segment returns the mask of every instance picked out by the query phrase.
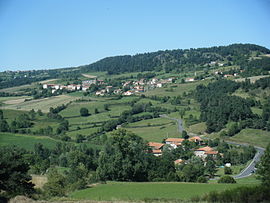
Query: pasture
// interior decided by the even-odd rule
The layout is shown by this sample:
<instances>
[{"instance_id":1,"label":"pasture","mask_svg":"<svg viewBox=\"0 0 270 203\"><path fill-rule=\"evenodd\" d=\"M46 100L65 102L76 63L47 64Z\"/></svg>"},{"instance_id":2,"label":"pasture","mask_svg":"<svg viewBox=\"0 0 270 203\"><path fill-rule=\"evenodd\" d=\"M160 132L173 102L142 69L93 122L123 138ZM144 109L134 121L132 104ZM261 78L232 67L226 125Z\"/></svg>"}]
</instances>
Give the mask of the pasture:
<instances>
[{"instance_id":1,"label":"pasture","mask_svg":"<svg viewBox=\"0 0 270 203\"><path fill-rule=\"evenodd\" d=\"M257 146L264 147L264 148L269 144L270 140L270 132L268 131L261 130L257 129L250 129L246 128L248 129L244 129L240 132L234 136L230 137L228 140L242 143L240 142L246 143Z\"/></svg>"},{"instance_id":2,"label":"pasture","mask_svg":"<svg viewBox=\"0 0 270 203\"><path fill-rule=\"evenodd\" d=\"M15 145L28 150L34 150L34 148L35 144L40 143L44 145L46 147L51 149L55 147L56 143L61 141L57 141L49 137L45 136L37 136L21 134L5 133L0 133L0 146Z\"/></svg>"},{"instance_id":3,"label":"pasture","mask_svg":"<svg viewBox=\"0 0 270 203\"><path fill-rule=\"evenodd\" d=\"M144 120L128 124L128 126L123 128L129 131L134 133L139 136L148 141L160 142L168 137L178 137L182 136L178 133L177 128L176 122L168 119L162 118L153 118L155 119Z\"/></svg>"},{"instance_id":4,"label":"pasture","mask_svg":"<svg viewBox=\"0 0 270 203\"><path fill-rule=\"evenodd\" d=\"M151 200L167 200L165 201L174 200L187 200L195 196L200 196L207 193L211 191L221 191L227 189L234 188L247 184L215 184L193 183L161 182L151 182L147 183L131 182L109 182L106 184L102 184L89 188L82 190L76 191L70 194L70 197L77 200L88 200L111 201L115 201L126 200L130 201Z\"/></svg>"},{"instance_id":5,"label":"pasture","mask_svg":"<svg viewBox=\"0 0 270 203\"><path fill-rule=\"evenodd\" d=\"M211 81L207 80L202 80L204 81L198 81L186 83L180 84L168 84L166 88L156 88L152 90L146 91L144 94L147 96L173 96L182 95L185 91L186 93L190 91L195 90L196 86L200 84L205 84L205 85L209 83Z\"/></svg>"}]
</instances>

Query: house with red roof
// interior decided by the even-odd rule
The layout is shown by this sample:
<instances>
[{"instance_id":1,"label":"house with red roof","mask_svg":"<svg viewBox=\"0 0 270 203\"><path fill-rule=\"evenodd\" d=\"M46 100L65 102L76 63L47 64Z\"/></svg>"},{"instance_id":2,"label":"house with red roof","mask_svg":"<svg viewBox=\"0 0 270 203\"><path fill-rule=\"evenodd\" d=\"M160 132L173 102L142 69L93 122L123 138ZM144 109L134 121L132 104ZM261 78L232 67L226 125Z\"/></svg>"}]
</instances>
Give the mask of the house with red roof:
<instances>
[{"instance_id":1,"label":"house with red roof","mask_svg":"<svg viewBox=\"0 0 270 203\"><path fill-rule=\"evenodd\" d=\"M180 138L167 138L165 141L165 143L169 145L175 149L176 148L182 144L182 142L186 139Z\"/></svg>"},{"instance_id":2,"label":"house with red roof","mask_svg":"<svg viewBox=\"0 0 270 203\"><path fill-rule=\"evenodd\" d=\"M159 156L162 155L162 151L164 144L155 142L149 142L148 145L150 149L149 152L155 155L155 156Z\"/></svg>"},{"instance_id":3,"label":"house with red roof","mask_svg":"<svg viewBox=\"0 0 270 203\"><path fill-rule=\"evenodd\" d=\"M218 151L216 151L212 148L208 146L204 147L202 147L194 150L195 157L196 156L197 156L203 159L204 159L208 156L212 156L215 157L218 153Z\"/></svg>"}]
</instances>

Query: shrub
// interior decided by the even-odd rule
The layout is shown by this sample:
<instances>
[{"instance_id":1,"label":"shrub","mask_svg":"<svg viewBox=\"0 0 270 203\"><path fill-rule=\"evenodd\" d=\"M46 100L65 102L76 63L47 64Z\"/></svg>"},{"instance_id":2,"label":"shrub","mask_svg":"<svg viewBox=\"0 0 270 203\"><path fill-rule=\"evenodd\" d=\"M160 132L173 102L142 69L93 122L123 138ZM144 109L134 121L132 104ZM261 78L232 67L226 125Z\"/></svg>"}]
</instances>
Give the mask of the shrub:
<instances>
[{"instance_id":1,"label":"shrub","mask_svg":"<svg viewBox=\"0 0 270 203\"><path fill-rule=\"evenodd\" d=\"M229 167L225 167L224 170L224 174L228 175L232 174L232 169Z\"/></svg>"},{"instance_id":2,"label":"shrub","mask_svg":"<svg viewBox=\"0 0 270 203\"><path fill-rule=\"evenodd\" d=\"M80 115L83 116L88 116L89 114L89 112L87 108L81 108L80 111Z\"/></svg>"},{"instance_id":3,"label":"shrub","mask_svg":"<svg viewBox=\"0 0 270 203\"><path fill-rule=\"evenodd\" d=\"M197 182L202 183L207 183L207 181L208 181L206 177L202 176L200 176L199 178L198 176Z\"/></svg>"},{"instance_id":4,"label":"shrub","mask_svg":"<svg viewBox=\"0 0 270 203\"><path fill-rule=\"evenodd\" d=\"M233 177L226 175L222 177L218 180L218 183L236 183L235 179Z\"/></svg>"}]
</instances>

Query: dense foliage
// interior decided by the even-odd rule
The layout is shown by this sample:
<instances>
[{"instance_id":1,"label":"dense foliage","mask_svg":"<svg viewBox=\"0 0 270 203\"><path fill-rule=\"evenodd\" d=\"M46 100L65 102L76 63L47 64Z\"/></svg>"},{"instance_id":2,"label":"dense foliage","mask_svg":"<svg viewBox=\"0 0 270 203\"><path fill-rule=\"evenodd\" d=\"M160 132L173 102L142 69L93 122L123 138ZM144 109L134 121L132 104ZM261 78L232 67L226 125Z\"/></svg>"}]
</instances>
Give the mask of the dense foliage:
<instances>
[{"instance_id":1,"label":"dense foliage","mask_svg":"<svg viewBox=\"0 0 270 203\"><path fill-rule=\"evenodd\" d=\"M254 117L250 108L250 104L244 99L240 97L228 95L232 93L241 86L239 84L233 81L225 80L218 80L218 81L211 83L207 86L199 85L196 89L196 97L200 104L201 116L201 120L206 122L207 128L207 132L219 131L226 125L228 121L234 121L236 122L242 120L248 119Z\"/></svg>"},{"instance_id":2,"label":"dense foliage","mask_svg":"<svg viewBox=\"0 0 270 203\"><path fill-rule=\"evenodd\" d=\"M167 72L173 71L180 72L186 70L190 70L202 69L206 65L214 61L218 61L227 60L231 63L239 64L243 61L247 61L253 50L262 53L269 53L268 49L257 45L249 44L232 44L234 45L205 48L193 49L189 49L181 50L183 49L160 51L142 54L138 54L133 56L127 55L122 56L108 57L89 65L83 66L81 67L83 71L108 71L109 74L113 74L127 72L158 71L163 69Z\"/></svg>"},{"instance_id":3,"label":"dense foliage","mask_svg":"<svg viewBox=\"0 0 270 203\"><path fill-rule=\"evenodd\" d=\"M30 168L25 157L26 152L23 150L16 147L1 147L0 150L0 188L1 192L0 196L4 195L8 197L14 196L19 194L23 194L28 195L33 193L34 191L33 185L30 181L32 177L27 173Z\"/></svg>"}]
</instances>

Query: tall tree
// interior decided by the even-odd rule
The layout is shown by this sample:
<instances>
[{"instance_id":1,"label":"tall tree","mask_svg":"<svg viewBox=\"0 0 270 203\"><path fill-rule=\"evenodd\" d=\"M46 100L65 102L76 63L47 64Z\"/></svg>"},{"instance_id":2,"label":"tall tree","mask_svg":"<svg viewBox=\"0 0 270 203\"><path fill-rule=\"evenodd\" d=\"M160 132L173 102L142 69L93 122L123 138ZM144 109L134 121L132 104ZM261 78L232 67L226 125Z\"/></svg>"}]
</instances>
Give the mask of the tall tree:
<instances>
[{"instance_id":1,"label":"tall tree","mask_svg":"<svg viewBox=\"0 0 270 203\"><path fill-rule=\"evenodd\" d=\"M0 148L0 190L4 191L8 197L19 195L19 194L24 195L30 194L34 192L34 186L30 181L32 176L28 175L29 166L25 159L24 158L25 151L19 148L15 147L4 147Z\"/></svg>"},{"instance_id":2,"label":"tall tree","mask_svg":"<svg viewBox=\"0 0 270 203\"><path fill-rule=\"evenodd\" d=\"M270 187L270 145L269 143L265 151L263 157L262 155L261 159L257 172L258 173L261 180L262 180L262 184L265 186Z\"/></svg>"},{"instance_id":3,"label":"tall tree","mask_svg":"<svg viewBox=\"0 0 270 203\"><path fill-rule=\"evenodd\" d=\"M102 180L132 181L147 181L147 173L145 160L146 156L145 151L146 153L146 145L141 137L137 136L134 134L122 129L119 129L113 133L111 138L106 141L104 148L99 159L99 165L97 169L97 173L98 177Z\"/></svg>"}]
</instances>

